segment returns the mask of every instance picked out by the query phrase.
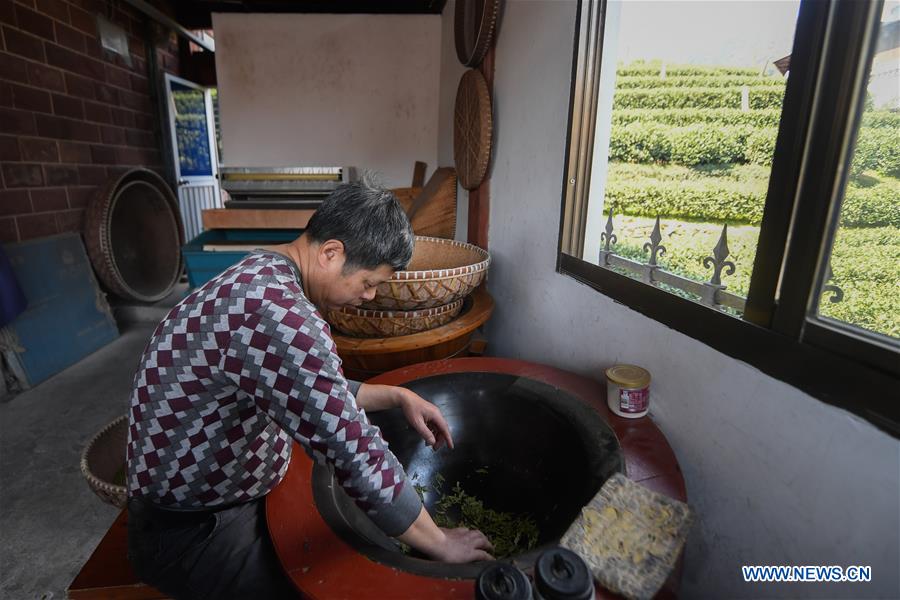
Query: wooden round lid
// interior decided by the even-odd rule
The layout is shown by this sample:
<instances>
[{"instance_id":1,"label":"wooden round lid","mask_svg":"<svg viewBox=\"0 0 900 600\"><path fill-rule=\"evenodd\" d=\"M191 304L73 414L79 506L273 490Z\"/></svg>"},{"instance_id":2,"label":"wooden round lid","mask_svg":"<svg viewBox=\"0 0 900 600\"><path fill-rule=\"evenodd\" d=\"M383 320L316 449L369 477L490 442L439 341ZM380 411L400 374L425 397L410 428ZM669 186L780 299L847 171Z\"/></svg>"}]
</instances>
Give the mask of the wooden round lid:
<instances>
[{"instance_id":1,"label":"wooden round lid","mask_svg":"<svg viewBox=\"0 0 900 600\"><path fill-rule=\"evenodd\" d=\"M493 40L501 0L457 0L455 7L455 44L458 58L463 65L471 67L477 67L482 61Z\"/></svg>"},{"instance_id":2,"label":"wooden round lid","mask_svg":"<svg viewBox=\"0 0 900 600\"><path fill-rule=\"evenodd\" d=\"M486 174L491 154L492 124L491 99L485 79L479 71L470 68L461 78L456 97L454 128L454 160L461 185L468 190L477 188Z\"/></svg>"}]
</instances>

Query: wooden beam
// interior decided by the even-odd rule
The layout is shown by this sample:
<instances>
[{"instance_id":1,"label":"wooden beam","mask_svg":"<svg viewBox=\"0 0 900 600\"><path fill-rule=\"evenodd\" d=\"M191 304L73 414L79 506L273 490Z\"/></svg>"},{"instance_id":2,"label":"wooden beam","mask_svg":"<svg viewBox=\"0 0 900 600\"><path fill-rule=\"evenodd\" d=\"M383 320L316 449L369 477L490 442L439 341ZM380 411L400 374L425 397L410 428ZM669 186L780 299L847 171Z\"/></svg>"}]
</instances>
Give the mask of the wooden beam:
<instances>
[{"instance_id":1,"label":"wooden beam","mask_svg":"<svg viewBox=\"0 0 900 600\"><path fill-rule=\"evenodd\" d=\"M311 209L207 209L202 211L203 226L205 230L214 229L304 229L315 211Z\"/></svg>"}]
</instances>

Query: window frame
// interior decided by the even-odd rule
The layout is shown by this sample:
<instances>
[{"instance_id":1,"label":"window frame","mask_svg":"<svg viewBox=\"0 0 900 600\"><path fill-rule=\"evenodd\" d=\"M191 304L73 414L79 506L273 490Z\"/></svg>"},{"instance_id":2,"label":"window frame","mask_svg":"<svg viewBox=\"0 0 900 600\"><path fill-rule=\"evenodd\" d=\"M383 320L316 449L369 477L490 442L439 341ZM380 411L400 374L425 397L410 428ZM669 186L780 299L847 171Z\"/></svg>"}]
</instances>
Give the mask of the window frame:
<instances>
[{"instance_id":1,"label":"window frame","mask_svg":"<svg viewBox=\"0 0 900 600\"><path fill-rule=\"evenodd\" d=\"M576 257L566 251L583 248L596 108L597 87L607 1L580 0L576 18L566 162L563 181L557 269L627 306L832 405L855 413L900 439L900 353L863 335L854 335L819 319L808 319L810 306L817 306L821 260L827 260L846 184L846 167L861 115L861 94L871 64L883 3L830 0L805 0L801 3L791 58L792 68L787 84L756 255L743 320L731 316Z\"/></svg>"}]
</instances>

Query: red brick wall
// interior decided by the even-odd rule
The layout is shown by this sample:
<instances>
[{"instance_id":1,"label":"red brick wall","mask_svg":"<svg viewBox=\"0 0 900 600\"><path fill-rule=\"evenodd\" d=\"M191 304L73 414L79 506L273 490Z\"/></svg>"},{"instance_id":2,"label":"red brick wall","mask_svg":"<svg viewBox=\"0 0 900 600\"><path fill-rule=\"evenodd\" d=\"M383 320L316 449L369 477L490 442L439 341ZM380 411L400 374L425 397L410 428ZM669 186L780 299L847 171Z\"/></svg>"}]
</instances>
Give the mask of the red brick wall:
<instances>
[{"instance_id":1,"label":"red brick wall","mask_svg":"<svg viewBox=\"0 0 900 600\"><path fill-rule=\"evenodd\" d=\"M99 0L0 0L0 28L3 37L0 52L0 166L0 242L11 242L82 229L85 208L93 194L111 178L133 166L145 166L163 172L163 158L155 108L150 102L143 16L124 3ZM95 15L100 13L128 32L132 66L128 67L122 58L102 49L97 32ZM172 34L156 46L159 67L177 74L178 41Z\"/></svg>"}]
</instances>

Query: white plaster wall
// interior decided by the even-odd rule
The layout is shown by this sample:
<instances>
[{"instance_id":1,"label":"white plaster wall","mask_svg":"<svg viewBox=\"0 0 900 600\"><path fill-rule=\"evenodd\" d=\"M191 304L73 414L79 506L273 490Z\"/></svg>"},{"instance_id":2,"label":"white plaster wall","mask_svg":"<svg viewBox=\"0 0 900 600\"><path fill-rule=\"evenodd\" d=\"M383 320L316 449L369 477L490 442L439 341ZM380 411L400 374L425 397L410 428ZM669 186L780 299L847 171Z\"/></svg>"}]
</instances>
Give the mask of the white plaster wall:
<instances>
[{"instance_id":1,"label":"white plaster wall","mask_svg":"<svg viewBox=\"0 0 900 600\"><path fill-rule=\"evenodd\" d=\"M490 353L551 364L600 379L604 367L621 360L646 366L653 374L651 415L671 442L684 472L690 502L699 518L689 541L681 595L691 598L833 597L837 598L900 597L900 442L857 419L633 311L555 271L576 3L570 2L508 0L496 52L495 105L495 160L491 182L490 249L493 256L489 288L498 305L488 328ZM868 584L744 584L739 570L742 564L835 565L871 565L874 581Z\"/></svg>"},{"instance_id":2,"label":"white plaster wall","mask_svg":"<svg viewBox=\"0 0 900 600\"><path fill-rule=\"evenodd\" d=\"M388 186L410 186L414 161L421 160L433 166L437 161L438 114L441 62L441 17L436 15L240 14L214 14L213 23L216 36L216 65L220 103L224 164L232 166L353 166L378 170Z\"/></svg>"},{"instance_id":3,"label":"white plaster wall","mask_svg":"<svg viewBox=\"0 0 900 600\"><path fill-rule=\"evenodd\" d=\"M467 69L458 60L455 47L454 22L455 0L447 0L441 18L441 61L439 107L439 123L438 166L455 166L453 151L453 143L455 100L459 81ZM458 184L457 193L457 224L455 240L467 241L468 205L468 191ZM429 176L433 171L429 164Z\"/></svg>"}]
</instances>

